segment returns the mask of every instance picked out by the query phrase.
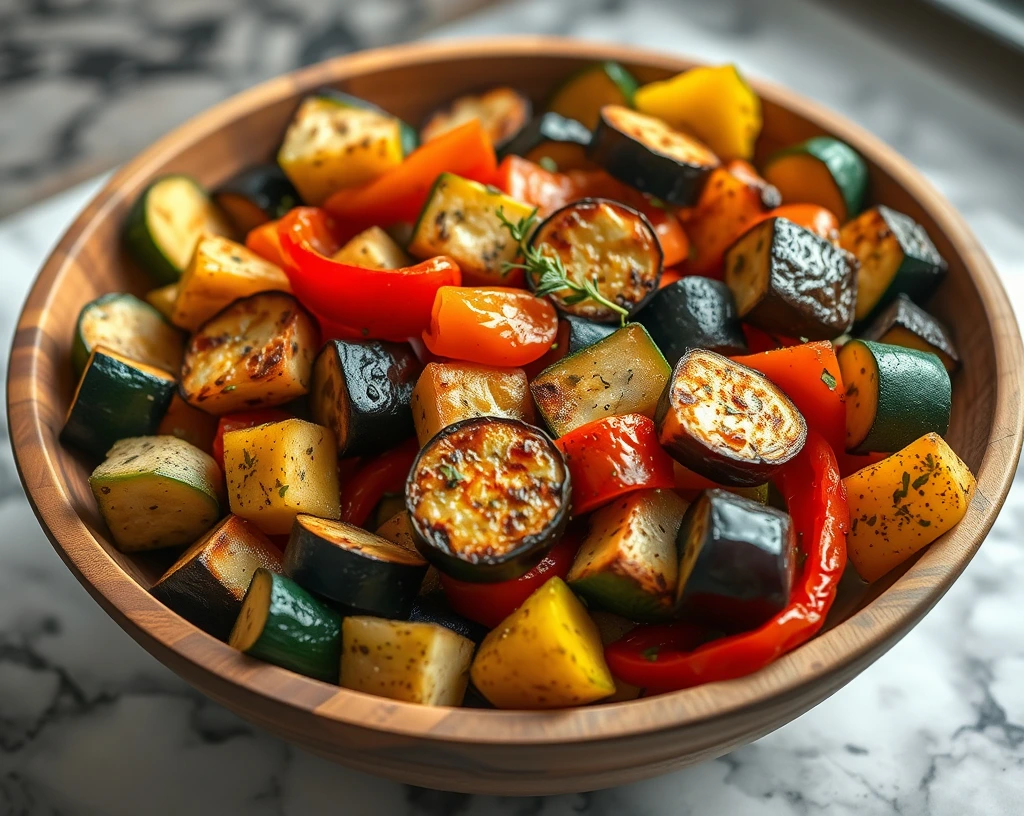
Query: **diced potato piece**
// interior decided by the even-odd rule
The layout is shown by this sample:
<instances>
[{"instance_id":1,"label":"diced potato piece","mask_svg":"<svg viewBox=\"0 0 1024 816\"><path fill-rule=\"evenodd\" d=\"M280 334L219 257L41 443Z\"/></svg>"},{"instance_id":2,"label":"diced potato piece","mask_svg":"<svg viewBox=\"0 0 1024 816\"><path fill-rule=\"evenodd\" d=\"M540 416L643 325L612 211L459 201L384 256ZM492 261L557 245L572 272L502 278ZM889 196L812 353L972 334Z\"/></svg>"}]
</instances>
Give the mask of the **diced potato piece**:
<instances>
[{"instance_id":1,"label":"diced potato piece","mask_svg":"<svg viewBox=\"0 0 1024 816\"><path fill-rule=\"evenodd\" d=\"M402 268L411 264L412 260L387 232L378 226L373 226L353 237L337 252L333 255L333 259L340 262L364 268L392 270Z\"/></svg>"},{"instance_id":2,"label":"diced potato piece","mask_svg":"<svg viewBox=\"0 0 1024 816\"><path fill-rule=\"evenodd\" d=\"M265 533L275 535L288 533L296 516L300 513L336 520L340 515L335 439L327 428L299 419L290 419L226 433L224 437L224 459L231 512L252 521Z\"/></svg>"},{"instance_id":3,"label":"diced potato piece","mask_svg":"<svg viewBox=\"0 0 1024 816\"><path fill-rule=\"evenodd\" d=\"M929 433L896 453L847 477L844 481L848 496L851 518L851 529L848 539L848 554L861 577L868 581L876 580L955 526L966 513L976 485L974 476L943 439L935 433Z\"/></svg>"},{"instance_id":4,"label":"diced potato piece","mask_svg":"<svg viewBox=\"0 0 1024 816\"><path fill-rule=\"evenodd\" d=\"M491 703L500 708L545 709L582 705L607 697L616 691L615 683L605 662L599 631L584 607L561 578L552 577L485 638L472 665L471 674L474 685Z\"/></svg>"}]
</instances>

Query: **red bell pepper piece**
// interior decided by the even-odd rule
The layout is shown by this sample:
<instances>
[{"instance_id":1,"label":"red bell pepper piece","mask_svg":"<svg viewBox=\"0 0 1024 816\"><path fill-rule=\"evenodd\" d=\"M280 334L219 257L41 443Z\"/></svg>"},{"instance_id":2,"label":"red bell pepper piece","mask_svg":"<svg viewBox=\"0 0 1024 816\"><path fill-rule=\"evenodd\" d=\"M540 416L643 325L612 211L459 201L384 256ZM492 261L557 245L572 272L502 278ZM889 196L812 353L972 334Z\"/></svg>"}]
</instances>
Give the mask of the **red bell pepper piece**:
<instances>
[{"instance_id":1,"label":"red bell pepper piece","mask_svg":"<svg viewBox=\"0 0 1024 816\"><path fill-rule=\"evenodd\" d=\"M699 628L685 623L654 627L641 626L607 647L604 655L613 674L622 681L645 688L653 694L744 676L760 669L810 639L820 629L831 606L846 563L846 538L850 523L848 502L834 453L821 435L812 430L801 453L782 467L775 481L788 504L803 564L785 610L755 630L702 643L705 636Z\"/></svg>"},{"instance_id":2,"label":"red bell pepper piece","mask_svg":"<svg viewBox=\"0 0 1024 816\"><path fill-rule=\"evenodd\" d=\"M367 461L356 470L341 488L340 503L340 520L361 527L369 518L376 505L386 493L404 492L406 481L419 448L416 439L411 439L396 447Z\"/></svg>"},{"instance_id":3,"label":"red bell pepper piece","mask_svg":"<svg viewBox=\"0 0 1024 816\"><path fill-rule=\"evenodd\" d=\"M772 335L747 323L743 323L742 327L748 347L753 354L802 344L800 338L792 338L780 335Z\"/></svg>"},{"instance_id":4,"label":"red bell pepper piece","mask_svg":"<svg viewBox=\"0 0 1024 816\"><path fill-rule=\"evenodd\" d=\"M250 230L245 239L245 246L253 252L268 261L282 267L285 267L285 260L282 254L278 231L279 220L266 222Z\"/></svg>"},{"instance_id":5,"label":"red bell pepper piece","mask_svg":"<svg viewBox=\"0 0 1024 816\"><path fill-rule=\"evenodd\" d=\"M572 504L574 514L584 514L634 490L659 488L670 489L674 488L673 461L660 445L654 422L640 413L602 418L586 424L557 439L555 443L566 459L572 482Z\"/></svg>"},{"instance_id":6,"label":"red bell pepper piece","mask_svg":"<svg viewBox=\"0 0 1024 816\"><path fill-rule=\"evenodd\" d=\"M497 168L495 185L500 189L514 199L537 207L538 215L542 218L578 197L574 180L565 174L549 171L536 163L515 155L508 155Z\"/></svg>"},{"instance_id":7,"label":"red bell pepper piece","mask_svg":"<svg viewBox=\"0 0 1024 816\"><path fill-rule=\"evenodd\" d=\"M820 432L834 451L845 451L846 424L845 390L833 345L830 341L817 341L751 355L732 357L735 361L763 373L790 398L804 417L809 427Z\"/></svg>"},{"instance_id":8,"label":"red bell pepper piece","mask_svg":"<svg viewBox=\"0 0 1024 816\"><path fill-rule=\"evenodd\" d=\"M294 418L292 414L283 410L275 408L269 408L225 414L219 418L215 435L212 445L212 453L213 457L223 472L224 466L224 451L223 440L224 434L232 431L250 428L266 423L283 421Z\"/></svg>"},{"instance_id":9,"label":"red bell pepper piece","mask_svg":"<svg viewBox=\"0 0 1024 816\"><path fill-rule=\"evenodd\" d=\"M500 367L518 367L539 359L549 350L557 335L558 321L554 308L547 299L538 298L526 290L501 287L486 287L476 288L448 286L438 290L431 315L429 329L422 334L427 349L434 355Z\"/></svg>"},{"instance_id":10,"label":"red bell pepper piece","mask_svg":"<svg viewBox=\"0 0 1024 816\"><path fill-rule=\"evenodd\" d=\"M442 573L439 578L447 600L454 611L463 616L491 628L495 628L516 609L537 589L553 577L558 576L564 579L570 569L581 542L581 536L575 528L571 527L535 567L516 579L494 583L477 583L459 580Z\"/></svg>"},{"instance_id":11,"label":"red bell pepper piece","mask_svg":"<svg viewBox=\"0 0 1024 816\"><path fill-rule=\"evenodd\" d=\"M399 340L418 335L428 327L435 294L442 286L459 286L462 275L456 263L443 255L410 267L392 270L367 269L335 261L330 257L339 249L333 220L324 210L311 207L294 208L279 221L279 234L282 250L288 261L284 268L296 296L320 321L326 335L370 338Z\"/></svg>"},{"instance_id":12,"label":"red bell pepper piece","mask_svg":"<svg viewBox=\"0 0 1024 816\"><path fill-rule=\"evenodd\" d=\"M416 222L434 184L440 174L446 172L484 183L493 183L497 164L494 148L479 121L475 119L429 141L414 151L400 164L363 186L340 190L327 199L323 206L340 221L347 233L353 234L371 225L388 226L401 221Z\"/></svg>"}]
</instances>

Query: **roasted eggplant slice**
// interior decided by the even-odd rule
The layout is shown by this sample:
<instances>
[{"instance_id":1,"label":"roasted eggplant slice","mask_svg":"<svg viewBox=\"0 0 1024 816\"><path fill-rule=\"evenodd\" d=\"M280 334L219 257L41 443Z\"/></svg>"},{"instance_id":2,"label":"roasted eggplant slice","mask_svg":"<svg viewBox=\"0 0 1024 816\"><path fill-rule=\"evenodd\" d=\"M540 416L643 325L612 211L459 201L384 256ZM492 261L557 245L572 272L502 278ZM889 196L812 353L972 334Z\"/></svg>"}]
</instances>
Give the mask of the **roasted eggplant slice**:
<instances>
[{"instance_id":1,"label":"roasted eggplant slice","mask_svg":"<svg viewBox=\"0 0 1024 816\"><path fill-rule=\"evenodd\" d=\"M741 630L755 628L783 610L788 603L795 564L795 532L788 514L720 489L705 490L687 511L677 535L680 561L676 598L678 611L686 619L726 630Z\"/></svg>"},{"instance_id":2,"label":"roasted eggplant slice","mask_svg":"<svg viewBox=\"0 0 1024 816\"><path fill-rule=\"evenodd\" d=\"M656 291L662 272L663 252L653 228L645 215L630 207L607 199L587 198L572 203L556 211L536 229L530 243L547 256L558 258L566 270L567 278L578 283L593 281L603 296L633 313ZM620 321L620 313L591 298L579 300L570 289L551 292L551 300L561 312L598 322L612 323ZM535 276L528 274L527 279L532 289L540 283Z\"/></svg>"},{"instance_id":3,"label":"roasted eggplant slice","mask_svg":"<svg viewBox=\"0 0 1024 816\"><path fill-rule=\"evenodd\" d=\"M686 467L720 484L732 486L752 486L766 482L779 467L800 452L806 440L807 428L804 418L786 395L764 375L718 354L704 350L691 350L678 361L659 403L655 419L661 443L676 460Z\"/></svg>"},{"instance_id":4,"label":"roasted eggplant slice","mask_svg":"<svg viewBox=\"0 0 1024 816\"><path fill-rule=\"evenodd\" d=\"M425 142L475 119L479 120L495 147L499 150L527 127L531 119L532 107L529 99L513 88L500 86L479 94L468 94L457 98L430 116L420 131L420 140Z\"/></svg>"},{"instance_id":5,"label":"roasted eggplant slice","mask_svg":"<svg viewBox=\"0 0 1024 816\"><path fill-rule=\"evenodd\" d=\"M381 452L414 433L410 403L421 365L408 344L377 341L350 341L334 339L325 345L314 363L311 392L311 411L314 422L332 429L336 437L339 456L358 456Z\"/></svg>"},{"instance_id":6,"label":"roasted eggplant slice","mask_svg":"<svg viewBox=\"0 0 1024 816\"><path fill-rule=\"evenodd\" d=\"M703 348L728 356L747 353L747 345L731 290L722 282L699 276L685 277L657 291L648 303L635 315L634 320L645 327L669 363L673 365L690 349Z\"/></svg>"},{"instance_id":7,"label":"roasted eggplant slice","mask_svg":"<svg viewBox=\"0 0 1024 816\"><path fill-rule=\"evenodd\" d=\"M733 293L740 318L767 332L816 340L834 339L852 327L857 296L854 265L848 253L807 229L781 217L774 217L761 222L747 231L725 253L725 281Z\"/></svg>"},{"instance_id":8,"label":"roasted eggplant slice","mask_svg":"<svg viewBox=\"0 0 1024 816\"><path fill-rule=\"evenodd\" d=\"M904 294L900 294L878 317L870 327L861 334L861 339L910 348L932 353L939 357L947 371L952 375L960 366L960 357L949 332L943 324L923 309L915 304Z\"/></svg>"},{"instance_id":9,"label":"roasted eggplant slice","mask_svg":"<svg viewBox=\"0 0 1024 816\"><path fill-rule=\"evenodd\" d=\"M284 572L304 587L348 609L389 618L407 618L427 569L427 563L417 553L355 526L341 522L300 514L296 518L285 552L283 563Z\"/></svg>"},{"instance_id":10,"label":"roasted eggplant slice","mask_svg":"<svg viewBox=\"0 0 1024 816\"><path fill-rule=\"evenodd\" d=\"M571 488L568 469L560 452L542 431L520 421L501 418L471 418L446 427L420 451L407 481L407 507L420 550L438 569L459 579L480 582L496 582L518 577L534 566L560 537L568 520Z\"/></svg>"},{"instance_id":11,"label":"roasted eggplant slice","mask_svg":"<svg viewBox=\"0 0 1024 816\"><path fill-rule=\"evenodd\" d=\"M590 144L588 155L614 177L644 193L681 207L689 207L697 203L704 185L711 173L719 164L718 158L704 145L692 137L672 129L661 120L621 106L611 105L602 108L599 121Z\"/></svg>"},{"instance_id":12,"label":"roasted eggplant slice","mask_svg":"<svg viewBox=\"0 0 1024 816\"><path fill-rule=\"evenodd\" d=\"M554 164L556 169L564 171L592 166L586 157L586 150L591 141L591 130L581 123L549 111L536 118L499 151L499 159L509 155L517 155L539 164L546 165Z\"/></svg>"},{"instance_id":13,"label":"roasted eggplant slice","mask_svg":"<svg viewBox=\"0 0 1024 816\"><path fill-rule=\"evenodd\" d=\"M212 198L228 216L238 231L243 234L264 223L280 218L290 210L302 203L297 191L278 164L261 164L244 169L217 188L213 193Z\"/></svg>"}]
</instances>

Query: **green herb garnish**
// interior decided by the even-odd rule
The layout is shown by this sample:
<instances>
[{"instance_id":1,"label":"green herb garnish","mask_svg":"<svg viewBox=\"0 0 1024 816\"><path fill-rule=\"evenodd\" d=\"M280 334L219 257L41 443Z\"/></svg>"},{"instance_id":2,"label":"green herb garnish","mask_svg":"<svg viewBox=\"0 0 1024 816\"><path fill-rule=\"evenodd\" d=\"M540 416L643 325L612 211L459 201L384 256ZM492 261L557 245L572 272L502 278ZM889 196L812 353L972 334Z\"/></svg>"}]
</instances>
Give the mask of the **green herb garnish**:
<instances>
[{"instance_id":1,"label":"green herb garnish","mask_svg":"<svg viewBox=\"0 0 1024 816\"><path fill-rule=\"evenodd\" d=\"M446 486L450 489L455 487L459 482L463 481L465 477L453 466L448 464L440 464L439 469L446 479Z\"/></svg>"},{"instance_id":2,"label":"green herb garnish","mask_svg":"<svg viewBox=\"0 0 1024 816\"><path fill-rule=\"evenodd\" d=\"M820 379L830 390L835 390L837 383L836 379L827 369L823 369Z\"/></svg>"}]
</instances>

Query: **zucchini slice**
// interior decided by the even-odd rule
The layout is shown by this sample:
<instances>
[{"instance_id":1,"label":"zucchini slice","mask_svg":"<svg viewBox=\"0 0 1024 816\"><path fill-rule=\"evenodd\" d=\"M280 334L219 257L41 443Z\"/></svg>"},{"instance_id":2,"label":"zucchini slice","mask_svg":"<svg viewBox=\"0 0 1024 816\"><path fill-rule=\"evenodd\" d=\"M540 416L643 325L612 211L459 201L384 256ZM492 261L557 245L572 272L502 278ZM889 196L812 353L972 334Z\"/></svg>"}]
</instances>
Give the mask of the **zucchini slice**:
<instances>
[{"instance_id":1,"label":"zucchini slice","mask_svg":"<svg viewBox=\"0 0 1024 816\"><path fill-rule=\"evenodd\" d=\"M340 514L337 459L333 435L327 428L299 419L290 419L227 432L223 438L223 457L231 512L252 521L267 535L288 535L298 514L309 514L325 518L338 518Z\"/></svg>"},{"instance_id":2,"label":"zucchini slice","mask_svg":"<svg viewBox=\"0 0 1024 816\"><path fill-rule=\"evenodd\" d=\"M240 613L228 639L229 645L251 656L309 677L331 683L338 682L341 659L342 635L342 616L289 578L263 568L257 569L242 603Z\"/></svg>"},{"instance_id":3,"label":"zucchini slice","mask_svg":"<svg viewBox=\"0 0 1024 816\"><path fill-rule=\"evenodd\" d=\"M669 378L671 368L643 326L633 323L619 329L607 337L551 365L537 376L530 386L536 404L547 425L556 436L561 436L582 425L606 416L639 413L653 418L662 392Z\"/></svg>"},{"instance_id":4,"label":"zucchini slice","mask_svg":"<svg viewBox=\"0 0 1024 816\"><path fill-rule=\"evenodd\" d=\"M386 117L390 117L398 123L403 156L407 156L419 146L419 139L416 129L404 121L371 102L333 88L322 88L316 92L315 96L339 106L371 111Z\"/></svg>"},{"instance_id":5,"label":"zucchini slice","mask_svg":"<svg viewBox=\"0 0 1024 816\"><path fill-rule=\"evenodd\" d=\"M279 165L268 163L245 168L215 189L212 195L213 199L228 216L240 234L246 234L257 226L282 217L289 211L302 203L297 191Z\"/></svg>"},{"instance_id":6,"label":"zucchini slice","mask_svg":"<svg viewBox=\"0 0 1024 816\"><path fill-rule=\"evenodd\" d=\"M289 280L280 267L267 261L240 244L218 236L205 236L198 243L192 259L177 285L178 291L174 306L172 321L175 325L193 332L208 320L238 299L266 291L291 292Z\"/></svg>"},{"instance_id":7,"label":"zucchini slice","mask_svg":"<svg viewBox=\"0 0 1024 816\"><path fill-rule=\"evenodd\" d=\"M174 306L178 293L178 284L175 282L153 289L146 293L145 298L148 303L154 308L168 321L172 319L174 310Z\"/></svg>"},{"instance_id":8,"label":"zucchini slice","mask_svg":"<svg viewBox=\"0 0 1024 816\"><path fill-rule=\"evenodd\" d=\"M62 442L96 457L103 456L117 440L127 437L153 434L159 426L176 390L175 378L162 369L135 361L103 347L94 348L88 359L68 411L60 437Z\"/></svg>"},{"instance_id":9,"label":"zucchini slice","mask_svg":"<svg viewBox=\"0 0 1024 816\"><path fill-rule=\"evenodd\" d=\"M670 365L674 365L691 348L703 348L728 356L747 353L747 345L731 290L722 282L699 276L690 276L677 281L657 291L651 299L635 316L636 321L644 326Z\"/></svg>"},{"instance_id":10,"label":"zucchini slice","mask_svg":"<svg viewBox=\"0 0 1024 816\"><path fill-rule=\"evenodd\" d=\"M470 94L458 97L430 116L420 131L420 141L426 142L474 119L479 120L497 151L523 130L531 120L532 106L528 98L513 88L500 86L479 94Z\"/></svg>"},{"instance_id":11,"label":"zucchini slice","mask_svg":"<svg viewBox=\"0 0 1024 816\"><path fill-rule=\"evenodd\" d=\"M842 224L860 212L866 192L868 177L867 167L860 155L845 143L832 137L817 136L780 151L768 158L764 167L764 178L779 190L785 203L807 203L820 205L833 212Z\"/></svg>"},{"instance_id":12,"label":"zucchini slice","mask_svg":"<svg viewBox=\"0 0 1024 816\"><path fill-rule=\"evenodd\" d=\"M562 455L543 431L516 420L488 417L463 420L445 428L420 451L409 476L406 489L407 507L421 553L441 571L461 580L492 582L514 579L531 569L561 536L569 518L570 476Z\"/></svg>"},{"instance_id":13,"label":"zucchini slice","mask_svg":"<svg viewBox=\"0 0 1024 816\"><path fill-rule=\"evenodd\" d=\"M816 340L831 340L849 331L853 323L857 297L854 266L848 254L817 234L782 217L774 217L758 223L737 239L725 253L725 282L733 293L740 318L767 332Z\"/></svg>"},{"instance_id":14,"label":"zucchini slice","mask_svg":"<svg viewBox=\"0 0 1024 816\"><path fill-rule=\"evenodd\" d=\"M796 535L789 514L721 489L705 490L689 508L678 532L679 576L676 593L676 606L684 618L729 631L755 628L783 610L788 605L795 564Z\"/></svg>"},{"instance_id":15,"label":"zucchini slice","mask_svg":"<svg viewBox=\"0 0 1024 816\"><path fill-rule=\"evenodd\" d=\"M212 450L213 441L216 435L218 422L217 418L191 406L182 399L179 393L175 393L156 431L157 435L166 435L178 437L209 454Z\"/></svg>"},{"instance_id":16,"label":"zucchini slice","mask_svg":"<svg viewBox=\"0 0 1024 816\"><path fill-rule=\"evenodd\" d=\"M951 409L951 382L947 371L937 355L904 347L861 340L852 340L844 345L837 355L843 382L846 386L847 451L857 453L897 451L927 433L945 434L949 425Z\"/></svg>"},{"instance_id":17,"label":"zucchini slice","mask_svg":"<svg viewBox=\"0 0 1024 816\"><path fill-rule=\"evenodd\" d=\"M799 453L806 441L807 427L804 418L787 396L764 375L713 352L697 349L688 352L678 361L662 394L655 419L662 445L680 464L717 483L730 486L753 486L766 482L779 467Z\"/></svg>"},{"instance_id":18,"label":"zucchini slice","mask_svg":"<svg viewBox=\"0 0 1024 816\"><path fill-rule=\"evenodd\" d=\"M324 96L311 96L302 101L289 126L277 156L277 161L306 204L318 206L337 190L361 185L371 181L402 162L404 155L399 121L389 115L363 107L351 107Z\"/></svg>"},{"instance_id":19,"label":"zucchini slice","mask_svg":"<svg viewBox=\"0 0 1024 816\"><path fill-rule=\"evenodd\" d=\"M644 193L680 207L690 207L697 203L703 188L713 170L719 165L719 160L710 149L696 139L671 128L659 119L620 106L611 105L603 107L587 154L612 176Z\"/></svg>"},{"instance_id":20,"label":"zucchini slice","mask_svg":"<svg viewBox=\"0 0 1024 816\"><path fill-rule=\"evenodd\" d=\"M127 358L174 373L180 370L185 340L180 333L172 327L154 307L131 294L109 293L87 304L82 309L78 317L71 355L73 368L79 374L83 371L92 351L100 345Z\"/></svg>"},{"instance_id":21,"label":"zucchini slice","mask_svg":"<svg viewBox=\"0 0 1024 816\"><path fill-rule=\"evenodd\" d=\"M855 256L860 264L857 275L856 321L868 322L899 294L906 294L912 301L921 302L930 296L945 276L947 265L923 228L908 216L880 205L866 211L852 221L845 224L840 231L840 246Z\"/></svg>"},{"instance_id":22,"label":"zucchini slice","mask_svg":"<svg viewBox=\"0 0 1024 816\"><path fill-rule=\"evenodd\" d=\"M589 531L566 578L566 582L593 607L606 610L635 621L655 622L668 620L673 616L678 569L676 535L688 504L671 490L640 490L627 495L595 512L591 518Z\"/></svg>"},{"instance_id":23,"label":"zucchini slice","mask_svg":"<svg viewBox=\"0 0 1024 816\"><path fill-rule=\"evenodd\" d=\"M191 339L186 350L182 370L181 392L188 403L213 414L280 405L306 393L311 379L312 366L318 343L318 330L313 320L290 294L266 291L235 302L201 326Z\"/></svg>"},{"instance_id":24,"label":"zucchini slice","mask_svg":"<svg viewBox=\"0 0 1024 816\"><path fill-rule=\"evenodd\" d=\"M376 225L354 236L332 256L334 260L363 268L393 270L412 265L412 260L388 233Z\"/></svg>"},{"instance_id":25,"label":"zucchini slice","mask_svg":"<svg viewBox=\"0 0 1024 816\"><path fill-rule=\"evenodd\" d=\"M567 273L567 278L578 283L591 280L605 297L633 313L657 290L663 267L663 252L653 228L645 216L629 206L605 199L586 198L569 204L551 214L535 231L529 242L545 255L560 260ZM550 293L551 300L561 312L599 322L612 323L620 321L619 313L590 298L580 300L567 288ZM534 289L539 283L537 277L527 274L527 283Z\"/></svg>"},{"instance_id":26,"label":"zucchini slice","mask_svg":"<svg viewBox=\"0 0 1024 816\"><path fill-rule=\"evenodd\" d=\"M427 569L427 563L418 553L347 523L301 514L296 517L284 556L284 573L306 588L350 610L390 618L407 618Z\"/></svg>"},{"instance_id":27,"label":"zucchini slice","mask_svg":"<svg viewBox=\"0 0 1024 816\"><path fill-rule=\"evenodd\" d=\"M586 348L613 334L616 330L615 326L599 323L571 314L562 314L559 320L559 333L556 341L560 348L564 348L563 356L573 354Z\"/></svg>"},{"instance_id":28,"label":"zucchini slice","mask_svg":"<svg viewBox=\"0 0 1024 816\"><path fill-rule=\"evenodd\" d=\"M151 588L151 594L180 615L204 631L221 640L227 640L242 608L242 601L257 569L261 568L280 573L281 565L279 551L257 528L238 516L229 515L182 554L178 559Z\"/></svg>"},{"instance_id":29,"label":"zucchini slice","mask_svg":"<svg viewBox=\"0 0 1024 816\"><path fill-rule=\"evenodd\" d=\"M208 455L183 440L167 436L140 436L120 440L111 448L105 461L94 470L89 481L101 513L119 550L129 552L179 546L192 543L210 529L221 515L222 475L215 461Z\"/></svg>"},{"instance_id":30,"label":"zucchini slice","mask_svg":"<svg viewBox=\"0 0 1024 816\"><path fill-rule=\"evenodd\" d=\"M412 418L420 445L425 445L442 429L464 419L487 416L502 417L532 422L534 418L533 405L526 373L521 369L498 368L459 362L429 363L424 369L417 382L411 398Z\"/></svg>"},{"instance_id":31,"label":"zucchini slice","mask_svg":"<svg viewBox=\"0 0 1024 816\"><path fill-rule=\"evenodd\" d=\"M549 169L565 170L590 168L594 165L587 159L586 150L591 141L591 130L580 122L549 111L537 117L513 138L506 143L498 153L500 159L510 155L516 155Z\"/></svg>"},{"instance_id":32,"label":"zucchini slice","mask_svg":"<svg viewBox=\"0 0 1024 816\"><path fill-rule=\"evenodd\" d=\"M458 263L466 284L502 284L507 274L502 268L503 263L513 261L519 249L496 214L499 208L513 224L533 212L531 205L516 201L495 188L448 173L442 173L438 178L420 215L408 246L408 253L423 260L446 254Z\"/></svg>"},{"instance_id":33,"label":"zucchini slice","mask_svg":"<svg viewBox=\"0 0 1024 816\"><path fill-rule=\"evenodd\" d=\"M343 687L383 697L434 706L457 706L461 704L466 690L474 647L473 642L442 626L431 623L402 622L362 616L345 617L342 626L343 655L340 682Z\"/></svg>"},{"instance_id":34,"label":"zucchini slice","mask_svg":"<svg viewBox=\"0 0 1024 816\"><path fill-rule=\"evenodd\" d=\"M960 366L960 358L949 332L943 324L923 309L916 305L905 294L900 294L877 318L871 326L863 332L861 339L910 348L932 353L939 357L948 372L952 375Z\"/></svg>"},{"instance_id":35,"label":"zucchini slice","mask_svg":"<svg viewBox=\"0 0 1024 816\"><path fill-rule=\"evenodd\" d=\"M159 177L146 188L133 205L127 216L124 229L124 242L129 253L157 284L175 283L185 269L201 236L207 234L229 236L233 233L225 217L197 181L188 176L175 174Z\"/></svg>"},{"instance_id":36,"label":"zucchini slice","mask_svg":"<svg viewBox=\"0 0 1024 816\"><path fill-rule=\"evenodd\" d=\"M328 342L322 349L313 366L311 393L311 414L314 421L331 429L336 439L339 456L358 456L381 452L413 434L414 428L410 404L421 366L408 344L377 341L350 341L334 339Z\"/></svg>"},{"instance_id":37,"label":"zucchini slice","mask_svg":"<svg viewBox=\"0 0 1024 816\"><path fill-rule=\"evenodd\" d=\"M548 102L547 109L567 118L579 121L590 129L596 128L601 108L607 105L633 106L638 84L632 74L619 63L612 61L603 61L583 68L574 73L559 86Z\"/></svg>"}]
</instances>

